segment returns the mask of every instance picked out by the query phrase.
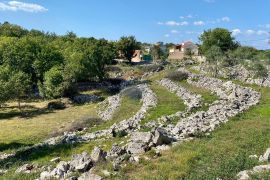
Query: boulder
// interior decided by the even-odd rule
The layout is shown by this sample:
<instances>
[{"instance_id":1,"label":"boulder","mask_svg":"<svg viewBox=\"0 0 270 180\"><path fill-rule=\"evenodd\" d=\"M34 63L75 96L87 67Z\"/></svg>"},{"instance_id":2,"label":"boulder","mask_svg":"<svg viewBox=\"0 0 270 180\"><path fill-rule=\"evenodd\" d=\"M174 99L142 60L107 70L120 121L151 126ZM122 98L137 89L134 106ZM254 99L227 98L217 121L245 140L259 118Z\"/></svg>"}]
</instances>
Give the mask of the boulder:
<instances>
[{"instance_id":1,"label":"boulder","mask_svg":"<svg viewBox=\"0 0 270 180\"><path fill-rule=\"evenodd\" d=\"M102 177L95 174L92 174L91 172L87 172L83 174L77 179L80 180L102 180L103 178Z\"/></svg>"},{"instance_id":2,"label":"boulder","mask_svg":"<svg viewBox=\"0 0 270 180\"><path fill-rule=\"evenodd\" d=\"M126 153L126 151L121 147L116 144L114 144L111 149L107 154L107 158L112 159L117 158L117 157L122 155Z\"/></svg>"},{"instance_id":3,"label":"boulder","mask_svg":"<svg viewBox=\"0 0 270 180\"><path fill-rule=\"evenodd\" d=\"M96 163L97 162L105 160L106 156L106 152L105 152L101 149L99 147L95 147L91 154L91 157L92 161Z\"/></svg>"},{"instance_id":4,"label":"boulder","mask_svg":"<svg viewBox=\"0 0 270 180\"><path fill-rule=\"evenodd\" d=\"M73 155L73 158L70 163L70 168L72 171L76 170L74 171L82 172L82 173L87 171L90 170L93 164L93 162L90 156L85 152L81 153L83 154Z\"/></svg>"},{"instance_id":5,"label":"boulder","mask_svg":"<svg viewBox=\"0 0 270 180\"><path fill-rule=\"evenodd\" d=\"M259 161L261 162L265 162L269 160L270 160L270 148L268 148L264 154L265 155L260 156Z\"/></svg>"},{"instance_id":6,"label":"boulder","mask_svg":"<svg viewBox=\"0 0 270 180\"><path fill-rule=\"evenodd\" d=\"M149 132L135 132L131 134L131 141L134 142L143 143L147 144L150 143L150 142L152 138L152 134Z\"/></svg>"},{"instance_id":7,"label":"boulder","mask_svg":"<svg viewBox=\"0 0 270 180\"><path fill-rule=\"evenodd\" d=\"M237 179L240 180L248 180L249 179L249 175L247 170L243 171L242 171L237 174Z\"/></svg>"},{"instance_id":8,"label":"boulder","mask_svg":"<svg viewBox=\"0 0 270 180\"><path fill-rule=\"evenodd\" d=\"M128 153L133 154L140 154L145 153L148 148L147 144L139 142L132 142L128 144L126 149Z\"/></svg>"},{"instance_id":9,"label":"boulder","mask_svg":"<svg viewBox=\"0 0 270 180\"><path fill-rule=\"evenodd\" d=\"M173 139L169 136L167 131L165 129L161 128L157 128L155 131L153 139L153 143L157 146L159 146L165 144L169 144L173 142Z\"/></svg>"},{"instance_id":10,"label":"boulder","mask_svg":"<svg viewBox=\"0 0 270 180\"><path fill-rule=\"evenodd\" d=\"M66 173L70 168L70 164L68 162L62 161L61 162L60 161L56 167L56 169L60 170L61 171Z\"/></svg>"}]
</instances>

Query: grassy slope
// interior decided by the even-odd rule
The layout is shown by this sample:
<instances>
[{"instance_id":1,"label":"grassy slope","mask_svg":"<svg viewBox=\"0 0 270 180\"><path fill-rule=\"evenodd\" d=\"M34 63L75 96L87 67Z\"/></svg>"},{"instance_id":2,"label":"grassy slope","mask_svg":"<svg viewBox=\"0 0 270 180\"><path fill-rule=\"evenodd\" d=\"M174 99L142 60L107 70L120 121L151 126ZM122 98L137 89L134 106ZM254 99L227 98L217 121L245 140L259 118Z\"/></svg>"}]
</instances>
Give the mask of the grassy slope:
<instances>
[{"instance_id":1,"label":"grassy slope","mask_svg":"<svg viewBox=\"0 0 270 180\"><path fill-rule=\"evenodd\" d=\"M85 151L90 154L95 146L101 146L105 150L109 150L113 143L119 143L126 140L124 138L114 138L110 140L107 139L105 140L92 141L88 143L81 144L67 145L63 145L54 147L46 148L29 153L22 153L17 157L11 160L12 164L12 170L3 177L5 179L24 179L26 180L31 179L35 179L37 176L37 174L33 174L27 175L22 176L14 174L14 171L20 166L26 163L36 163L40 165L48 165L51 159L55 157L60 157L64 160L69 160L73 154L81 153ZM102 129L108 127L114 123L125 119L130 117L134 114L140 109L141 105L140 100L134 100L127 97L123 97L121 101L122 101L121 107L119 109L115 114L112 120L99 125L91 130ZM0 168L5 166L5 162L0 162ZM76 114L80 114L81 110L79 108L76 112ZM70 114L64 113L68 116ZM25 138L24 141L28 141ZM93 106L91 109L94 110Z\"/></svg>"},{"instance_id":2,"label":"grassy slope","mask_svg":"<svg viewBox=\"0 0 270 180\"><path fill-rule=\"evenodd\" d=\"M131 117L136 114L136 113L141 107L142 103L140 100L130 99L129 97L125 97L125 96L121 98L121 105L119 109L114 113L112 120L110 120L99 125L90 129L91 133L92 132L99 130L102 130L108 128L115 123L117 123L121 121Z\"/></svg>"},{"instance_id":3,"label":"grassy slope","mask_svg":"<svg viewBox=\"0 0 270 180\"><path fill-rule=\"evenodd\" d=\"M21 146L29 145L37 143L48 137L52 133L60 131L65 128L72 123L86 117L96 117L95 109L95 105L91 104L93 105L76 106L68 108L64 110L56 111L46 111L40 114L37 114L32 117L28 118L19 117L15 117L8 119L1 119L0 122L1 131L0 132L0 151L9 150L7 149L17 148ZM9 113L8 111L4 113Z\"/></svg>"},{"instance_id":4,"label":"grassy slope","mask_svg":"<svg viewBox=\"0 0 270 180\"><path fill-rule=\"evenodd\" d=\"M205 137L189 142L184 143L167 152L164 152L162 157L149 163L143 163L131 168L126 169L123 170L129 178L134 179L215 179L219 177L223 179L233 179L239 171L251 168L258 163L252 160L247 156L255 154L260 155L269 147L270 143L270 88L260 88L254 85L254 88L262 93L262 99L259 105L253 107L248 111L233 118L229 122L213 133L212 133L210 137ZM152 176L154 172L156 176ZM122 177L126 177L124 174Z\"/></svg>"},{"instance_id":5,"label":"grassy slope","mask_svg":"<svg viewBox=\"0 0 270 180\"><path fill-rule=\"evenodd\" d=\"M161 86L157 85L157 83L152 83L151 88L156 94L158 99L158 103L157 107L154 108L149 111L149 113L146 117L142 122L142 124L144 124L152 120L155 120L160 117L166 115L170 115L175 113L179 111L184 111L185 107L185 106L182 100L180 100L178 96L173 93L171 93L165 88Z\"/></svg>"}]
</instances>

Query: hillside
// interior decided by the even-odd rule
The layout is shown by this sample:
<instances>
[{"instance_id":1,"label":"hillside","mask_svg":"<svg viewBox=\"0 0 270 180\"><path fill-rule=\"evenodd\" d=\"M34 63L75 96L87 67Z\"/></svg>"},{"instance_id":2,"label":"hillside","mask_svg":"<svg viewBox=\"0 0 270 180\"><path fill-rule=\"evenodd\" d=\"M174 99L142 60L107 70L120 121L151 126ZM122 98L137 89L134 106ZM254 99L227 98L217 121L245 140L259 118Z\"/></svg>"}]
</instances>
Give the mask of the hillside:
<instances>
[{"instance_id":1,"label":"hillside","mask_svg":"<svg viewBox=\"0 0 270 180\"><path fill-rule=\"evenodd\" d=\"M244 81L237 77L232 81L225 77L215 77L203 70L207 67L199 64L184 66L172 63L156 69L157 65L137 66L115 65L113 69L120 70L125 80L112 84L88 89L85 84L80 92L81 96L88 99L87 103L80 104L71 102L65 99L59 100L65 105L65 109L46 109L51 100L21 104L25 115L22 115L12 102L7 103L0 115L0 175L0 179L34 179L79 177L83 179L103 178L110 179L236 179L239 172L257 167L258 171L248 171L247 174L253 179L269 179L269 165L260 167L268 162L269 154L263 162L259 160L259 156L264 154L270 143L270 89L266 83L264 87L250 81ZM112 89L119 89L119 91L108 91ZM97 101L94 97L98 97Z\"/></svg>"}]
</instances>

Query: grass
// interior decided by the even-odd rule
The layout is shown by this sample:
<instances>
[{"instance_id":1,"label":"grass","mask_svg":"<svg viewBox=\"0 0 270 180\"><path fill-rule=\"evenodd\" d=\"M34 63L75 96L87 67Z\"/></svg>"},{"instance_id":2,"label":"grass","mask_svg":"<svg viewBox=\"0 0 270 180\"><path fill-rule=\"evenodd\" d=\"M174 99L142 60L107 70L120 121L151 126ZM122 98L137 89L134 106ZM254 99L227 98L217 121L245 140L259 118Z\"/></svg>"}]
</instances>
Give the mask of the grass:
<instances>
[{"instance_id":1,"label":"grass","mask_svg":"<svg viewBox=\"0 0 270 180\"><path fill-rule=\"evenodd\" d=\"M42 113L38 115L29 118L19 116L0 120L0 125L1 129L0 134L0 151L7 151L15 149L21 147L38 143L48 137L52 134L57 132L61 132L66 129L69 125L87 116L90 117L97 117L95 110L95 104L89 104L91 105L75 106L63 110L55 111L46 111L46 113ZM15 107L7 111L1 113L10 113L10 111L18 111Z\"/></svg>"},{"instance_id":2,"label":"grass","mask_svg":"<svg viewBox=\"0 0 270 180\"><path fill-rule=\"evenodd\" d=\"M99 130L102 130L108 128L114 124L131 117L137 113L141 107L142 103L141 100L137 99L133 99L126 96L123 96L121 99L121 105L118 109L114 114L112 120L107 121L90 129L91 133L92 132Z\"/></svg>"},{"instance_id":3,"label":"grass","mask_svg":"<svg viewBox=\"0 0 270 180\"><path fill-rule=\"evenodd\" d=\"M123 179L127 178L132 179L205 179L215 179L218 177L224 179L234 179L237 173L246 169L250 169L259 163L251 159L247 156L255 154L260 155L269 147L270 141L270 88L261 88L256 86L252 86L258 91L262 92L262 99L259 105L253 107L248 111L230 119L230 121L214 132L209 137L205 137L189 142L184 143L175 147L171 150L164 153L161 158L152 161L145 164L143 163L125 168L117 179ZM156 175L153 177L153 172ZM260 177L258 174L256 177Z\"/></svg>"},{"instance_id":4,"label":"grass","mask_svg":"<svg viewBox=\"0 0 270 180\"><path fill-rule=\"evenodd\" d=\"M220 98L216 95L212 93L208 90L204 88L198 87L192 85L187 83L187 81L180 81L182 82L178 82L181 86L192 92L196 94L200 94L201 95L203 99L203 103L201 108L196 109L196 111L204 111L208 110L210 104L219 99Z\"/></svg>"},{"instance_id":5,"label":"grass","mask_svg":"<svg viewBox=\"0 0 270 180\"><path fill-rule=\"evenodd\" d=\"M15 158L11 159L8 160L8 163L6 162L1 162L0 160L0 168L4 167L7 165L6 164L10 164L10 168L9 172L2 177L0 177L0 179L8 179L8 180L12 179L29 180L33 180L37 178L39 176L40 172L31 174L15 174L16 169L22 165L26 163L38 164L39 166L43 166L43 165L47 166L50 165L54 166L57 165L49 161L56 157L61 157L61 160L68 161L71 159L72 155L77 154L79 154L83 152L87 152L90 155L95 146L99 146L100 147L106 151L108 151L114 143L119 143L126 140L125 138L114 138L113 141L108 139L104 140L90 141L92 142L81 144L76 144L62 145L51 147L49 147L29 152L24 152L20 154Z\"/></svg>"},{"instance_id":6,"label":"grass","mask_svg":"<svg viewBox=\"0 0 270 180\"><path fill-rule=\"evenodd\" d=\"M162 116L170 115L174 114L179 111L183 111L185 110L185 106L183 102L176 94L172 93L171 93L165 88L161 86L156 83L152 83L151 88L157 96L158 100L158 103L156 108L151 109L145 119L142 120L141 124L143 125Z\"/></svg>"}]
</instances>

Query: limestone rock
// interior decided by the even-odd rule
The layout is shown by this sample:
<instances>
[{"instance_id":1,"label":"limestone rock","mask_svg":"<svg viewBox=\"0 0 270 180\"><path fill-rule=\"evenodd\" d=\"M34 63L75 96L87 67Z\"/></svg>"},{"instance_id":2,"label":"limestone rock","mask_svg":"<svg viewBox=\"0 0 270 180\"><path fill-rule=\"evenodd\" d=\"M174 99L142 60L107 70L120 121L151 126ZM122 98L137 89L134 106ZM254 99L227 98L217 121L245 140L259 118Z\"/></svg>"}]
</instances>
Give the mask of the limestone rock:
<instances>
[{"instance_id":1,"label":"limestone rock","mask_svg":"<svg viewBox=\"0 0 270 180\"><path fill-rule=\"evenodd\" d=\"M87 171L92 167L93 163L93 162L90 156L85 152L81 153L83 154L73 155L73 158L70 163L71 170L75 170L81 172L85 172Z\"/></svg>"},{"instance_id":2,"label":"limestone rock","mask_svg":"<svg viewBox=\"0 0 270 180\"><path fill-rule=\"evenodd\" d=\"M268 148L264 154L263 156L260 156L259 161L261 162L265 162L269 160L270 160L270 148Z\"/></svg>"},{"instance_id":3,"label":"limestone rock","mask_svg":"<svg viewBox=\"0 0 270 180\"><path fill-rule=\"evenodd\" d=\"M91 157L92 161L96 163L97 162L105 160L106 156L106 152L105 152L101 149L99 147L95 147L91 154Z\"/></svg>"}]
</instances>

